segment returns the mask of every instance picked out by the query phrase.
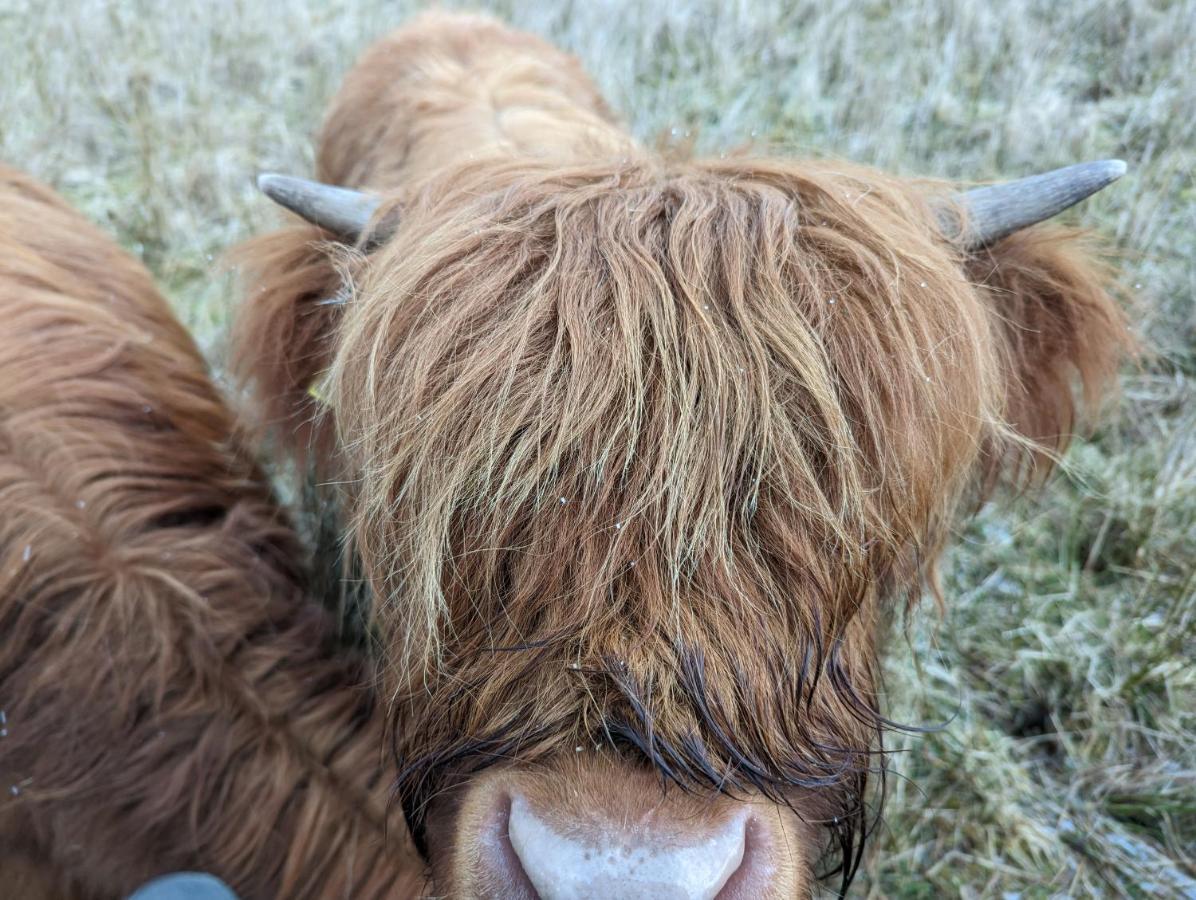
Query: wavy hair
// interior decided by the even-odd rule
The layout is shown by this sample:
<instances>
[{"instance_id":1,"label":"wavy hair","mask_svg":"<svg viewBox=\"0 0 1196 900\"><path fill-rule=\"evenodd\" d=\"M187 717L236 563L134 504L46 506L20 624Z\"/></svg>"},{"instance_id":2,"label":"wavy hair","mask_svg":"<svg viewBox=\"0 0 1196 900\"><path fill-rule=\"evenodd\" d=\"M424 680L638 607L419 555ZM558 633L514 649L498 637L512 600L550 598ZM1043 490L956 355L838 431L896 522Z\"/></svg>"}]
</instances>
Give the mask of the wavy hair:
<instances>
[{"instance_id":1,"label":"wavy hair","mask_svg":"<svg viewBox=\"0 0 1196 900\"><path fill-rule=\"evenodd\" d=\"M410 894L421 871L387 805L391 774L369 663L339 646L335 619L306 594L302 548L244 445L196 350L143 269L44 187L10 169L0 171L0 553L0 870L41 874L48 896L123 897L154 874L199 868L221 876L244 897L387 897Z\"/></svg>"},{"instance_id":2,"label":"wavy hair","mask_svg":"<svg viewBox=\"0 0 1196 900\"><path fill-rule=\"evenodd\" d=\"M580 71L557 63L559 52L480 19L426 17L376 45L349 75L333 106L320 151L322 180L377 189L386 199L375 222L400 221L392 238L344 249L306 225L259 238L240 254L250 292L237 329L239 369L285 450L308 454L343 481L344 529L369 581L386 659L405 810L418 838L426 802L454 779L498 760L542 761L587 742L649 760L666 779L689 789L760 793L802 809L829 827L845 881L851 879L869 817L868 777L882 768L877 639L892 604L933 585L934 564L961 503L1005 472L1042 473L1073 427L1075 379L1093 401L1109 383L1128 338L1102 269L1070 233L1046 226L1015 235L971 258L939 235L930 203L943 190L846 164L765 159L671 160L636 147L608 118Z\"/></svg>"}]
</instances>

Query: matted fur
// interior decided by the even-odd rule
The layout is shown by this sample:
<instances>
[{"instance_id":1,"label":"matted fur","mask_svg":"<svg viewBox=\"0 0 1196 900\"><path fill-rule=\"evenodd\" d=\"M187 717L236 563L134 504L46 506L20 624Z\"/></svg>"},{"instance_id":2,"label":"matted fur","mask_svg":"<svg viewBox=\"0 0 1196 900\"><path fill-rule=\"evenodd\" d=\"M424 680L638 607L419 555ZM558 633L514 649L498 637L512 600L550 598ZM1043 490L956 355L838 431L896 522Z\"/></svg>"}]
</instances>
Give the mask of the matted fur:
<instances>
[{"instance_id":1,"label":"matted fur","mask_svg":"<svg viewBox=\"0 0 1196 900\"><path fill-rule=\"evenodd\" d=\"M335 621L304 594L301 548L245 449L195 347L139 266L42 186L7 168L0 173L0 647L0 897L31 896L33 872L46 878L48 896L123 897L151 876L180 869L203 869L224 878L245 898L409 897L420 868L410 855L403 827L388 810L389 759L366 664L335 644Z\"/></svg>"},{"instance_id":2,"label":"matted fur","mask_svg":"<svg viewBox=\"0 0 1196 900\"><path fill-rule=\"evenodd\" d=\"M582 745L645 760L682 787L803 800L798 813L829 825L849 879L868 817L867 775L878 770L877 628L894 601L921 593L968 487L992 485L1000 471L1044 471L1075 421L1074 380L1096 401L1129 341L1105 277L1068 233L1048 226L1013 236L970 259L938 235L929 202L941 189L842 164L762 159L672 161L637 147L615 124L577 65L546 45L484 19L435 15L421 18L367 51L334 101L320 146L318 178L383 192L381 220L400 220L398 232L368 256L323 243L319 229L295 226L252 242L242 253L250 293L237 329L239 367L285 448L345 478L346 527L375 594L374 616L385 638L405 810L419 837L428 801L459 778L500 760L527 764L563 758ZM347 286L352 295L343 309L318 303Z\"/></svg>"}]
</instances>

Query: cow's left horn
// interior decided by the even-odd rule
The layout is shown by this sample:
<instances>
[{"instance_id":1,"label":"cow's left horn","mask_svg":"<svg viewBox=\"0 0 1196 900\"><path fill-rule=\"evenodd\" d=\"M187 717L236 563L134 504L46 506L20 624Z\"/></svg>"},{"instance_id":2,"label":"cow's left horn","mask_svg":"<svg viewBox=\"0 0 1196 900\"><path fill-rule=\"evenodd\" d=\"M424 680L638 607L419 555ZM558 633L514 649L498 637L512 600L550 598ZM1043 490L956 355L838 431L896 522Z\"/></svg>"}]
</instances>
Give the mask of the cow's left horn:
<instances>
[{"instance_id":1,"label":"cow's left horn","mask_svg":"<svg viewBox=\"0 0 1196 900\"><path fill-rule=\"evenodd\" d=\"M265 172L257 177L257 187L270 199L309 222L333 233L343 240L353 243L358 240L381 203L380 198L375 195L300 178Z\"/></svg>"},{"instance_id":2,"label":"cow's left horn","mask_svg":"<svg viewBox=\"0 0 1196 900\"><path fill-rule=\"evenodd\" d=\"M942 210L939 215L941 226L946 236L957 240L968 250L980 249L1014 232L1051 218L1095 193L1124 175L1127 169L1126 163L1120 160L1106 160L1076 164L1008 183L972 189L955 197L957 206L966 209L966 229L961 236L957 211L949 208Z\"/></svg>"}]
</instances>

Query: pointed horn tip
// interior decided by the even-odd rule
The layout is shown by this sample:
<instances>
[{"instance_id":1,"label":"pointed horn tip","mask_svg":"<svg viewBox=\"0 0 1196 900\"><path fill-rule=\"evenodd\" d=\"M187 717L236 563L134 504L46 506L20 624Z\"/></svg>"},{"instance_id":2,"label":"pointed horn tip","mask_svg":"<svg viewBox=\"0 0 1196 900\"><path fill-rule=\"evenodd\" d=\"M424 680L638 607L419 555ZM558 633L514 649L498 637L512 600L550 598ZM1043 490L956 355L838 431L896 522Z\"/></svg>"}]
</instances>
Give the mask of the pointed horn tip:
<instances>
[{"instance_id":1,"label":"pointed horn tip","mask_svg":"<svg viewBox=\"0 0 1196 900\"><path fill-rule=\"evenodd\" d=\"M1128 165L1124 160L1118 159L1110 159L1102 162L1108 175L1110 182L1117 180L1126 174L1128 170Z\"/></svg>"},{"instance_id":2,"label":"pointed horn tip","mask_svg":"<svg viewBox=\"0 0 1196 900\"><path fill-rule=\"evenodd\" d=\"M1108 159L1077 164L1070 168L1078 173L1085 174L1090 178L1094 177L1101 182L1101 187L1106 186L1119 179L1127 173L1128 167L1125 161L1118 159Z\"/></svg>"},{"instance_id":3,"label":"pointed horn tip","mask_svg":"<svg viewBox=\"0 0 1196 900\"><path fill-rule=\"evenodd\" d=\"M271 172L262 172L257 175L255 181L257 189L270 198L275 199L277 192L287 184L294 181L293 177Z\"/></svg>"}]
</instances>

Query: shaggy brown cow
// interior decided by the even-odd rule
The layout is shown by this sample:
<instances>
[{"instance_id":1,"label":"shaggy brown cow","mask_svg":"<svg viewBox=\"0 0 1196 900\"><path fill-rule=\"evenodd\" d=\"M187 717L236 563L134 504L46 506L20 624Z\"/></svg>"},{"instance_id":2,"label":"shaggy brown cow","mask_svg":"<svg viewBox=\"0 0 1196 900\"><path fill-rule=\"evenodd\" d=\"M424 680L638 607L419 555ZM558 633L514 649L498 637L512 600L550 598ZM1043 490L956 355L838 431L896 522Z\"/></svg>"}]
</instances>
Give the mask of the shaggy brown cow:
<instances>
[{"instance_id":1,"label":"shaggy brown cow","mask_svg":"<svg viewBox=\"0 0 1196 900\"><path fill-rule=\"evenodd\" d=\"M574 59L485 18L427 15L367 50L335 98L319 146L318 178L365 194L267 175L262 188L312 222L263 237L243 251L249 294L237 331L239 366L283 445L343 486L344 526L369 582L388 664L403 808L440 892L453 897L796 897L807 893L820 866L851 880L877 800L866 784L883 766L877 675L878 636L889 609L924 589L960 501L1005 473L1041 472L1073 426L1073 379L1091 401L1109 381L1128 339L1101 270L1062 229L1021 230L1119 175L1121 164L1094 164L963 197L844 164L747 158L674 162L639 146L618 125Z\"/></svg>"},{"instance_id":2,"label":"shaggy brown cow","mask_svg":"<svg viewBox=\"0 0 1196 900\"><path fill-rule=\"evenodd\" d=\"M224 878L246 898L408 897L414 892L401 870L407 858L402 823L389 822L384 732L362 662L337 647L333 617L304 595L301 548L235 433L231 415L213 388L198 351L153 287L146 271L42 186L10 169L0 171L0 676L0 897L122 897L152 875L183 868L208 870Z\"/></svg>"}]
</instances>

